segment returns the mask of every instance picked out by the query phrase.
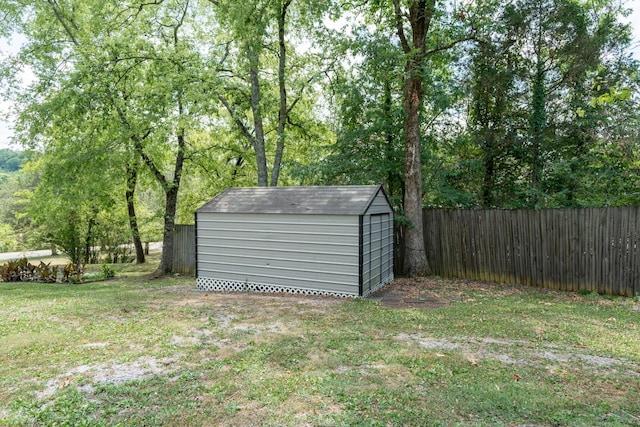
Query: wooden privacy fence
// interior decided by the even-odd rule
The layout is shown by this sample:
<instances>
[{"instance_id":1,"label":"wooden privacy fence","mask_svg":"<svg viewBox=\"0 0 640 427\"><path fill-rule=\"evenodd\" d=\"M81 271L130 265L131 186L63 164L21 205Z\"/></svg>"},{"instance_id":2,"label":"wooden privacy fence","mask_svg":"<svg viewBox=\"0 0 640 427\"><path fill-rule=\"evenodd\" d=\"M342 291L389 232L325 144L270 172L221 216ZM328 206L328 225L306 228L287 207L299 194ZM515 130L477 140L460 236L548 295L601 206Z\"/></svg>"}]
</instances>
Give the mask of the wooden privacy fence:
<instances>
[{"instance_id":1,"label":"wooden privacy fence","mask_svg":"<svg viewBox=\"0 0 640 427\"><path fill-rule=\"evenodd\" d=\"M424 209L425 244L429 263L435 275L511 283L570 291L593 291L604 294L633 296L640 295L640 206L608 208L576 208L536 210L462 210ZM196 274L195 225L175 225L173 261L174 272L184 274ZM404 262L404 228L396 224L394 236L394 268L398 276L402 273Z\"/></svg>"},{"instance_id":2,"label":"wooden privacy fence","mask_svg":"<svg viewBox=\"0 0 640 427\"><path fill-rule=\"evenodd\" d=\"M640 295L640 206L607 208L578 208L531 210L459 210L425 209L424 214L425 238L427 257L435 275L512 283L569 291L586 290L605 294L631 296Z\"/></svg>"},{"instance_id":3,"label":"wooden privacy fence","mask_svg":"<svg viewBox=\"0 0 640 427\"><path fill-rule=\"evenodd\" d=\"M173 272L183 274L195 274L196 270L196 255L195 232L195 225L175 225L174 231L173 254Z\"/></svg>"}]
</instances>

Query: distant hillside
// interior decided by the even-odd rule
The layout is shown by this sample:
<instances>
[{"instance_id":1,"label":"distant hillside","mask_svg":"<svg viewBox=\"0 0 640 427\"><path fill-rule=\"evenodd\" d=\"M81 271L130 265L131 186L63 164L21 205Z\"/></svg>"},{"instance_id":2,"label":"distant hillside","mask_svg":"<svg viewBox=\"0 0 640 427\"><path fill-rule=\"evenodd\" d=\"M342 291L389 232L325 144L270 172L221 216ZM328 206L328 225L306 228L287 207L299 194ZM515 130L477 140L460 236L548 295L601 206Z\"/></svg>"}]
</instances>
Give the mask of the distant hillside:
<instances>
[{"instance_id":1,"label":"distant hillside","mask_svg":"<svg viewBox=\"0 0 640 427\"><path fill-rule=\"evenodd\" d=\"M28 153L21 151L16 151L9 149L0 149L0 172L13 172L18 171L21 167L23 162L29 157Z\"/></svg>"}]
</instances>

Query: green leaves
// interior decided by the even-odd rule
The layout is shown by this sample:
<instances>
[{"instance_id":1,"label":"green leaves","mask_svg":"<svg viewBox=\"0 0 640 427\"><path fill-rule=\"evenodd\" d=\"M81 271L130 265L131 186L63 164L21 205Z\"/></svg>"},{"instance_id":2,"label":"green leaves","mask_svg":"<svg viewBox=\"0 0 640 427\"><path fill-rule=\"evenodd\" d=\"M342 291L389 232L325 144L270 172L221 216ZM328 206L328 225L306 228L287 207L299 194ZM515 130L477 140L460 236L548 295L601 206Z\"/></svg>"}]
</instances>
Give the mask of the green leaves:
<instances>
[{"instance_id":1,"label":"green leaves","mask_svg":"<svg viewBox=\"0 0 640 427\"><path fill-rule=\"evenodd\" d=\"M626 76L630 65L611 54L625 49L624 28L616 21L614 5L598 4L599 13L595 14L585 5L561 0L538 0L534 2L514 2L497 8L496 19L482 43L475 48L472 82L473 94L471 135L483 152L483 206L506 206L512 203L539 207L550 206L570 206L576 204L598 204L601 197L585 189L593 183L584 167L590 163L595 149L601 143L604 129L617 120L618 110L610 107L615 101L620 107L630 99L632 85Z\"/></svg>"}]
</instances>

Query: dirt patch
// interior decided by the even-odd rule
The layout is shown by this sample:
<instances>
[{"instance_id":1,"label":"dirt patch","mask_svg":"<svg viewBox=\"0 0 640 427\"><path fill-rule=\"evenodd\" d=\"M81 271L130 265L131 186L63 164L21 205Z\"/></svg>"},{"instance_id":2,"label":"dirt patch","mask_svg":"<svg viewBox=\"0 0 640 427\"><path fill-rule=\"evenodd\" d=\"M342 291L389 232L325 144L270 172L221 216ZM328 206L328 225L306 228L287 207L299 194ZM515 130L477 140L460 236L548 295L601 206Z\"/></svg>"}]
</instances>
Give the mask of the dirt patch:
<instances>
[{"instance_id":1,"label":"dirt patch","mask_svg":"<svg viewBox=\"0 0 640 427\"><path fill-rule=\"evenodd\" d=\"M383 306L400 309L434 309L444 307L450 304L452 299L460 300L457 298L443 298L437 291L438 288L427 278L419 279L400 279L396 280L375 292L367 298L376 301Z\"/></svg>"},{"instance_id":2,"label":"dirt patch","mask_svg":"<svg viewBox=\"0 0 640 427\"><path fill-rule=\"evenodd\" d=\"M373 293L368 298L375 301L384 306L401 309L435 309L449 305L455 302L473 302L482 297L504 297L524 294L553 295L554 302L540 302L541 304L568 303L579 301L584 301L584 297L575 292L569 292L557 291L549 289L499 283L476 281L468 279L443 278L435 276L429 277L399 278ZM593 304L609 306L616 304L621 304L635 311L640 311L640 298L620 302L616 302L601 298L593 298Z\"/></svg>"},{"instance_id":3,"label":"dirt patch","mask_svg":"<svg viewBox=\"0 0 640 427\"><path fill-rule=\"evenodd\" d=\"M47 382L44 390L39 393L38 398L42 399L51 396L58 390L66 387L72 384L81 377L89 380L94 383L111 384L120 384L131 381L145 379L157 374L163 374L171 371L171 367L176 361L176 359L168 358L158 360L154 357L143 357L135 361L118 364L90 364L74 367L63 374ZM86 389L92 389L94 385L86 384L82 386Z\"/></svg>"},{"instance_id":4,"label":"dirt patch","mask_svg":"<svg viewBox=\"0 0 640 427\"><path fill-rule=\"evenodd\" d=\"M459 353L463 355L474 364L483 359L495 359L509 365L534 365L540 367L546 366L550 363L568 364L572 366L585 366L599 374L611 374L622 373L626 375L640 376L635 363L624 358L603 357L584 353L570 348L560 348L553 344L545 344L529 342L524 340L513 340L497 339L488 337L482 339L458 337L454 340L424 336L419 334L398 334L396 339L407 342L415 342L423 349Z\"/></svg>"}]
</instances>

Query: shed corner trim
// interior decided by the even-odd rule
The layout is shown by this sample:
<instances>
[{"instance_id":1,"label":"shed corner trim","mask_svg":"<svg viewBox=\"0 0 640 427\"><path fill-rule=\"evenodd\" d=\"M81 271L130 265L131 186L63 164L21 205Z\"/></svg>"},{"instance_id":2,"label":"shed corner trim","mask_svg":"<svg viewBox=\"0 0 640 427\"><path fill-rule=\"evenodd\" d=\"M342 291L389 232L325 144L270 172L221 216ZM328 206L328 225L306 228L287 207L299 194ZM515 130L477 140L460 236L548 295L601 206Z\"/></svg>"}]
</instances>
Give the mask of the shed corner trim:
<instances>
[{"instance_id":1,"label":"shed corner trim","mask_svg":"<svg viewBox=\"0 0 640 427\"><path fill-rule=\"evenodd\" d=\"M358 285L359 289L358 294L359 296L363 296L363 289L364 259L364 255L363 248L364 238L363 234L364 226L363 227L364 221L364 215L359 215L359 233L358 231L359 239L359 256L358 267L359 271L358 276Z\"/></svg>"}]
</instances>

